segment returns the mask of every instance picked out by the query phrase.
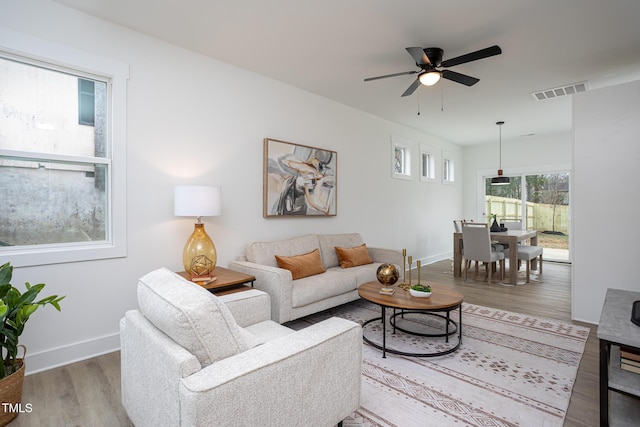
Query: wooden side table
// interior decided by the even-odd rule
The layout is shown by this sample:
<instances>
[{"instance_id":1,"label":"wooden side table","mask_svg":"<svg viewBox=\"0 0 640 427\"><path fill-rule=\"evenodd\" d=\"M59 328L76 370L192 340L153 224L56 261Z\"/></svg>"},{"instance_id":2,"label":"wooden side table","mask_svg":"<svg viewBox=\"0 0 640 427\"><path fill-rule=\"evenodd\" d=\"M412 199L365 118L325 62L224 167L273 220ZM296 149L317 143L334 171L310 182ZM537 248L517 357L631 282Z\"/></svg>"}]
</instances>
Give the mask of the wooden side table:
<instances>
[{"instance_id":1,"label":"wooden side table","mask_svg":"<svg viewBox=\"0 0 640 427\"><path fill-rule=\"evenodd\" d=\"M208 283L196 282L197 283L217 296L220 296L232 293L239 292L253 288L253 285L256 278L253 276L222 267L216 266L213 271L212 275L218 277L213 281ZM190 276L185 270L177 273L188 280L190 280ZM250 287L246 285L250 283Z\"/></svg>"}]
</instances>

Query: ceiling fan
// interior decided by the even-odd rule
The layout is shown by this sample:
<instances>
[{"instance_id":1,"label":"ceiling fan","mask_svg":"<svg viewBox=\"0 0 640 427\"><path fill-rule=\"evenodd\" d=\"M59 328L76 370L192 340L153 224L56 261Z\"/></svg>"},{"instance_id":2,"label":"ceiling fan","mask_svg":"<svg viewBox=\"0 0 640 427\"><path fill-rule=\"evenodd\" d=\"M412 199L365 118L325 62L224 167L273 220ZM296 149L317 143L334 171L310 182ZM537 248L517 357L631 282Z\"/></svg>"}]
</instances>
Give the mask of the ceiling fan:
<instances>
[{"instance_id":1,"label":"ceiling fan","mask_svg":"<svg viewBox=\"0 0 640 427\"><path fill-rule=\"evenodd\" d=\"M499 46L495 45L490 47L443 61L443 49L434 47L427 48L413 47L405 48L415 61L420 70L409 71L367 78L364 79L365 82L375 80L403 75L414 74L419 73L417 78L407 89L402 95L403 97L410 95L422 84L430 86L438 82L441 77L467 86L471 86L477 83L479 79L449 70L440 70L439 67L447 68L466 63L501 54L502 50Z\"/></svg>"}]
</instances>

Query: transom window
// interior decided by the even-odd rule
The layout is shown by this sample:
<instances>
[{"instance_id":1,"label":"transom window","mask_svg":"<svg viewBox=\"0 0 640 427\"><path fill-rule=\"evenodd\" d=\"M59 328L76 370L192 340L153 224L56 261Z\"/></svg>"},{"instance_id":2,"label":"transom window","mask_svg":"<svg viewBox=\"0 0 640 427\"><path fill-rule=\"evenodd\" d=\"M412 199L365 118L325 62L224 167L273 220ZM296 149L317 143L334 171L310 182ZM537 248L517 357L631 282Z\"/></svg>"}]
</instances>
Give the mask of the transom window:
<instances>
[{"instance_id":1,"label":"transom window","mask_svg":"<svg viewBox=\"0 0 640 427\"><path fill-rule=\"evenodd\" d=\"M455 182L455 171L453 155L447 151L443 151L442 155L443 159L442 161L443 173L443 183L451 184Z\"/></svg>"},{"instance_id":2,"label":"transom window","mask_svg":"<svg viewBox=\"0 0 640 427\"><path fill-rule=\"evenodd\" d=\"M420 144L420 180L424 182L436 182L436 161L435 150L434 148L424 144Z\"/></svg>"}]
</instances>

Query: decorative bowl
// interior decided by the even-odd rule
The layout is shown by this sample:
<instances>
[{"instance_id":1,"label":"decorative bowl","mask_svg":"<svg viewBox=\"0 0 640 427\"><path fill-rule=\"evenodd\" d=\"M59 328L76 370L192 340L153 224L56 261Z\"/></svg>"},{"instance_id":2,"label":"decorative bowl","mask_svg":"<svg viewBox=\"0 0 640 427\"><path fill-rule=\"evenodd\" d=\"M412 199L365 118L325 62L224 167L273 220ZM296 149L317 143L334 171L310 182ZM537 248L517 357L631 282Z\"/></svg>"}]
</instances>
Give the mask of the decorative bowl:
<instances>
[{"instance_id":1,"label":"decorative bowl","mask_svg":"<svg viewBox=\"0 0 640 427\"><path fill-rule=\"evenodd\" d=\"M413 286L409 288L410 295L416 297L429 297L432 293L431 286L413 285Z\"/></svg>"}]
</instances>

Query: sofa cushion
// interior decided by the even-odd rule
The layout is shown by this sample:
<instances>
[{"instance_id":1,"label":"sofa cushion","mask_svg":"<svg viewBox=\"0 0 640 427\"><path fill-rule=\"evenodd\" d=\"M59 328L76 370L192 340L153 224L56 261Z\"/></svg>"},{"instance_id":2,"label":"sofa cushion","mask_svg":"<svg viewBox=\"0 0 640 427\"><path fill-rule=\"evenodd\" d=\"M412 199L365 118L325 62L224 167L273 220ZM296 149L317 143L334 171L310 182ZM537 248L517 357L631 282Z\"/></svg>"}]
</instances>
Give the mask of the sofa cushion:
<instances>
[{"instance_id":1,"label":"sofa cushion","mask_svg":"<svg viewBox=\"0 0 640 427\"><path fill-rule=\"evenodd\" d=\"M364 283L373 281L377 283L377 269L382 263L373 262L375 263L365 265L352 267L348 269L343 269L340 267L334 267L327 269L327 273L331 272L335 272L344 274L348 273L354 278L356 283L356 287L358 287Z\"/></svg>"},{"instance_id":2,"label":"sofa cushion","mask_svg":"<svg viewBox=\"0 0 640 427\"><path fill-rule=\"evenodd\" d=\"M366 244L362 244L362 245L351 248L334 247L337 254L340 266L343 268L348 268L356 266L364 265L373 263L371 258L366 247Z\"/></svg>"},{"instance_id":3,"label":"sofa cushion","mask_svg":"<svg viewBox=\"0 0 640 427\"><path fill-rule=\"evenodd\" d=\"M319 250L315 249L312 251L305 254L288 257L275 255L278 267L286 269L290 271L294 280L318 274L325 272L322 263Z\"/></svg>"},{"instance_id":4,"label":"sofa cushion","mask_svg":"<svg viewBox=\"0 0 640 427\"><path fill-rule=\"evenodd\" d=\"M323 274L311 276L293 281L292 294L292 307L295 308L301 307L339 295L353 291L357 289L357 275L350 270L341 270L338 266L336 269L327 271Z\"/></svg>"},{"instance_id":5,"label":"sofa cushion","mask_svg":"<svg viewBox=\"0 0 640 427\"><path fill-rule=\"evenodd\" d=\"M284 256L290 256L304 254L320 248L317 235L305 235L289 239L266 242L254 242L247 244L245 249L247 261L267 266L278 267L275 255Z\"/></svg>"},{"instance_id":6,"label":"sofa cushion","mask_svg":"<svg viewBox=\"0 0 640 427\"><path fill-rule=\"evenodd\" d=\"M260 343L252 334L239 327L228 309L219 299L202 287L185 279L166 268L161 268L144 275L139 281L137 291L140 308L145 317L157 328L198 358L203 367L248 349Z\"/></svg>"},{"instance_id":7,"label":"sofa cushion","mask_svg":"<svg viewBox=\"0 0 640 427\"><path fill-rule=\"evenodd\" d=\"M364 242L359 233L344 233L340 234L324 234L318 235L318 239L320 247L321 255L325 269L327 268L339 266L339 261L335 249L337 247L352 248L363 244Z\"/></svg>"}]
</instances>

